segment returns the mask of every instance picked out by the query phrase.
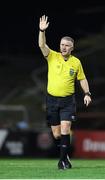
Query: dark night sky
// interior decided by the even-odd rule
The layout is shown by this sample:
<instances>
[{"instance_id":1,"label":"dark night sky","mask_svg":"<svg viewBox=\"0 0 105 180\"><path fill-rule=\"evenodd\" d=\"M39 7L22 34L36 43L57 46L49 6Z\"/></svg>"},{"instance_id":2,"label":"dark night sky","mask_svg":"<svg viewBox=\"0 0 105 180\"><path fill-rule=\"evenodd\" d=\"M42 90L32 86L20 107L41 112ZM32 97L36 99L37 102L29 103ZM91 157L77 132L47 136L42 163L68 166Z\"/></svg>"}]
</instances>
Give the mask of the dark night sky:
<instances>
[{"instance_id":1,"label":"dark night sky","mask_svg":"<svg viewBox=\"0 0 105 180\"><path fill-rule=\"evenodd\" d=\"M39 53L38 44L37 45L38 35L38 29L39 17L45 13L45 14L49 16L50 25L46 33L47 35L47 41L50 45L51 47L56 49L59 45L59 41L61 37L65 35L69 35L76 39L80 38L89 34L93 34L99 32L101 32L102 29L105 24L105 5L104 1L84 1L84 3L80 1L77 2L79 3L72 2L72 5L69 0L70 5L68 6L67 2L60 3L60 4L53 8L53 4L41 5L41 7L37 5L32 8L32 4L31 6L31 10L29 6L30 15L25 15L27 14L21 15L17 10L18 13L3 15L0 16L0 25L1 23L0 32L0 53L3 54L3 53L10 54L26 53L30 54ZM28 7L28 3L27 6L25 7ZM26 10L25 8L24 11Z\"/></svg>"}]
</instances>

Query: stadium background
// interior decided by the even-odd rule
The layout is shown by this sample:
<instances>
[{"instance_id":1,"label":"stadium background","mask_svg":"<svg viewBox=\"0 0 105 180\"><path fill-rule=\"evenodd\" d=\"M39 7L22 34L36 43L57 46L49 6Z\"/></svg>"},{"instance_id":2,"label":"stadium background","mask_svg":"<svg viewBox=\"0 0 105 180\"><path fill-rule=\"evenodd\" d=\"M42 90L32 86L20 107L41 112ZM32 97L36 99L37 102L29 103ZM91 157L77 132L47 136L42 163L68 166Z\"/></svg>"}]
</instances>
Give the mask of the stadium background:
<instances>
[{"instance_id":1,"label":"stadium background","mask_svg":"<svg viewBox=\"0 0 105 180\"><path fill-rule=\"evenodd\" d=\"M38 29L39 17L45 13L45 14L49 16L50 26L46 33L48 43L52 49L59 50L59 42L61 37L65 35L71 35L75 40L75 47L74 54L80 58L87 76L92 94L93 101L89 108L86 108L83 104L83 94L76 83L78 89L76 95L77 103L78 121L73 124L72 129L72 157L105 157L105 140L104 136L105 124L105 19L104 21L105 13L105 5L104 1L88 1L87 3L78 1L76 4L72 2L71 6L62 7L65 4L60 4L52 9L49 4L34 7L30 13L32 15L22 15L18 12L10 15L0 15L0 83L0 156L12 156L53 157L57 156L50 129L46 125L45 100L47 76L47 65L38 47ZM78 152L78 147L82 148L82 143L79 139L85 139L85 153L81 148L81 152Z\"/></svg>"}]
</instances>

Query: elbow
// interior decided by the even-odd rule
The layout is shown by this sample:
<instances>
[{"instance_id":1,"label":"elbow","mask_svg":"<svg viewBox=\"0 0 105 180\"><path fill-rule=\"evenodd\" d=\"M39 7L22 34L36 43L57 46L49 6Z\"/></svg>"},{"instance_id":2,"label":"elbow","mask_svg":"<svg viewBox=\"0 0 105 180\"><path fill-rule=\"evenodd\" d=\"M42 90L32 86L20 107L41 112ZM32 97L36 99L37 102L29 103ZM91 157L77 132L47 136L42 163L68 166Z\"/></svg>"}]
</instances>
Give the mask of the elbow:
<instances>
[{"instance_id":1,"label":"elbow","mask_svg":"<svg viewBox=\"0 0 105 180\"><path fill-rule=\"evenodd\" d=\"M40 44L39 43L39 48L44 48L44 45Z\"/></svg>"},{"instance_id":2,"label":"elbow","mask_svg":"<svg viewBox=\"0 0 105 180\"><path fill-rule=\"evenodd\" d=\"M44 48L45 46L45 44L44 43L40 43L39 41L39 46L40 48Z\"/></svg>"},{"instance_id":3,"label":"elbow","mask_svg":"<svg viewBox=\"0 0 105 180\"><path fill-rule=\"evenodd\" d=\"M80 80L80 83L88 82L87 81L86 77L85 79Z\"/></svg>"}]
</instances>

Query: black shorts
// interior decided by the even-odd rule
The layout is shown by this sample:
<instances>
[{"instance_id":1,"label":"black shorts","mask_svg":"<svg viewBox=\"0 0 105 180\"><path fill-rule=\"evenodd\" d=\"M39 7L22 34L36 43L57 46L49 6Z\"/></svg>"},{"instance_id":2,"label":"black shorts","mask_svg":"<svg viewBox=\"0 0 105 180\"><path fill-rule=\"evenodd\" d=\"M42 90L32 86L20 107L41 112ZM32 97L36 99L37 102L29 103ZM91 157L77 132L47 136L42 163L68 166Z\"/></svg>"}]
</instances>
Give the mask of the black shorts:
<instances>
[{"instance_id":1,"label":"black shorts","mask_svg":"<svg viewBox=\"0 0 105 180\"><path fill-rule=\"evenodd\" d=\"M46 102L46 106L47 120L48 125L60 125L60 121L64 120L67 121L75 121L76 119L76 107L75 96L74 94L70 96L62 97L57 97L47 94Z\"/></svg>"}]
</instances>

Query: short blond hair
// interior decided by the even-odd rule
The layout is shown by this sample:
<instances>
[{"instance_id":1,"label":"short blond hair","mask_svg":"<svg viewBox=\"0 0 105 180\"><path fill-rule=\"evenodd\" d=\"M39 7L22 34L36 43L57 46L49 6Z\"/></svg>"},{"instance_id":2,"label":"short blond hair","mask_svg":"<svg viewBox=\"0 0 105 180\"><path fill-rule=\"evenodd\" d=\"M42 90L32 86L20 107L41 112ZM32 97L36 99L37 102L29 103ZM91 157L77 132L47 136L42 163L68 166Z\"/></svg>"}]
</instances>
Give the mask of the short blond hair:
<instances>
[{"instance_id":1,"label":"short blond hair","mask_svg":"<svg viewBox=\"0 0 105 180\"><path fill-rule=\"evenodd\" d=\"M68 36L65 36L61 38L61 40L64 39L68 41L71 41L73 44L74 46L74 39L73 38Z\"/></svg>"}]
</instances>

